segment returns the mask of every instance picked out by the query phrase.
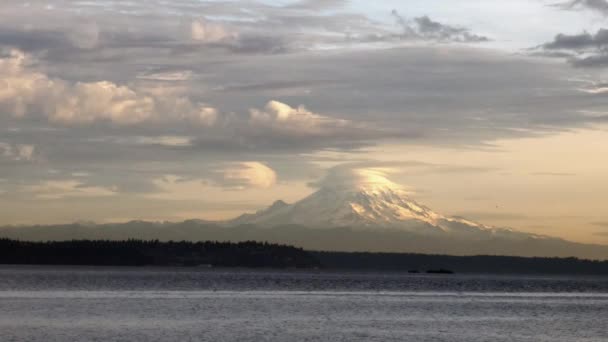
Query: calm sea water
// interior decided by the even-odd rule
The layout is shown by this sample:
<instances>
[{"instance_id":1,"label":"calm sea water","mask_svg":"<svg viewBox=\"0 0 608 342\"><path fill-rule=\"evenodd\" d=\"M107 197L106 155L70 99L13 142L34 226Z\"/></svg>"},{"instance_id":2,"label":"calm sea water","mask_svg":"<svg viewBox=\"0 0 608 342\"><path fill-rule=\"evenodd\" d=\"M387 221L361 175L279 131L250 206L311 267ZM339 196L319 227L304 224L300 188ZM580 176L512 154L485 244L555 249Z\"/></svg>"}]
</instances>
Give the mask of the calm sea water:
<instances>
[{"instance_id":1,"label":"calm sea water","mask_svg":"<svg viewBox=\"0 0 608 342\"><path fill-rule=\"evenodd\" d=\"M608 342L608 277L483 276L471 275L421 275L374 273L329 273L323 272L171 269L35 267L0 267L0 341L310 341L567 341Z\"/></svg>"}]
</instances>

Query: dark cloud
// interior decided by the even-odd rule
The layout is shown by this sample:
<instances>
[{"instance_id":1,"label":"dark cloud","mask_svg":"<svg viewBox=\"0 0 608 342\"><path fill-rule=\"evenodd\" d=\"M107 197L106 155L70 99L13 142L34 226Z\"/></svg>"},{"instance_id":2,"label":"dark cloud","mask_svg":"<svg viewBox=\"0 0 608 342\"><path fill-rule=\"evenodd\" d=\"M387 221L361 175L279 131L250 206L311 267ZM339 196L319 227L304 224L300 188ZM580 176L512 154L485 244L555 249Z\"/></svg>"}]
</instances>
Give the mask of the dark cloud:
<instances>
[{"instance_id":1,"label":"dark cloud","mask_svg":"<svg viewBox=\"0 0 608 342\"><path fill-rule=\"evenodd\" d=\"M608 15L608 1L604 0L573 0L555 5L553 5L559 8L567 10L574 10L585 9L597 12L604 15Z\"/></svg>"},{"instance_id":2,"label":"dark cloud","mask_svg":"<svg viewBox=\"0 0 608 342\"><path fill-rule=\"evenodd\" d=\"M404 39L417 39L443 41L456 42L484 42L489 41L489 38L471 33L469 29L456 27L443 24L433 20L427 16L416 17L412 20L409 20L400 15L397 10L393 10L391 13L403 30L402 37Z\"/></svg>"},{"instance_id":3,"label":"dark cloud","mask_svg":"<svg viewBox=\"0 0 608 342\"><path fill-rule=\"evenodd\" d=\"M11 46L27 52L37 52L41 50L46 50L51 48L66 49L74 48L74 44L72 44L62 31L30 30L23 31L14 29L7 27L2 27L0 30L0 45Z\"/></svg>"},{"instance_id":4,"label":"dark cloud","mask_svg":"<svg viewBox=\"0 0 608 342\"><path fill-rule=\"evenodd\" d=\"M593 67L604 67L608 66L608 29L601 28L594 34L586 32L572 35L564 34L557 34L553 41L549 42L537 47L537 52L540 48L540 54L551 57L566 57L569 63L576 67L592 68Z\"/></svg>"},{"instance_id":5,"label":"dark cloud","mask_svg":"<svg viewBox=\"0 0 608 342\"><path fill-rule=\"evenodd\" d=\"M553 41L543 45L543 48L547 50L585 50L591 48L604 48L608 43L608 29L601 29L595 34L591 34L586 32L574 35L558 34Z\"/></svg>"},{"instance_id":6,"label":"dark cloud","mask_svg":"<svg viewBox=\"0 0 608 342\"><path fill-rule=\"evenodd\" d=\"M217 46L223 47L234 53L241 54L276 54L289 52L291 49L283 37L277 36L264 36L258 35L247 34L239 36L236 40L223 44L217 44Z\"/></svg>"},{"instance_id":7,"label":"dark cloud","mask_svg":"<svg viewBox=\"0 0 608 342\"><path fill-rule=\"evenodd\" d=\"M579 58L574 58L569 61L576 67L591 68L601 68L608 67L608 53L600 53L595 55Z\"/></svg>"}]
</instances>

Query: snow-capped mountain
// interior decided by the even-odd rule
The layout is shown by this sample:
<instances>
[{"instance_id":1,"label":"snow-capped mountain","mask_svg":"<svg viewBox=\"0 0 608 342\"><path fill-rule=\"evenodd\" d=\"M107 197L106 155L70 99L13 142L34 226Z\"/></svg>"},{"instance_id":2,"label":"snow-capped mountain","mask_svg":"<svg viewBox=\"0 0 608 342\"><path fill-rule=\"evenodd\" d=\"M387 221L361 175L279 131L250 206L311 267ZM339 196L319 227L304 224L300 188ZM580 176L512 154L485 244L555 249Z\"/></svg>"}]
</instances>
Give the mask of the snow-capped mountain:
<instances>
[{"instance_id":1,"label":"snow-capped mountain","mask_svg":"<svg viewBox=\"0 0 608 342\"><path fill-rule=\"evenodd\" d=\"M387 180L381 170L336 170L317 185L318 190L309 196L292 204L278 201L268 208L253 214L246 214L232 220L215 222L198 220L189 220L178 223L134 221L121 224L93 225L89 224L73 224L43 227L0 227L0 237L28 240L108 239L123 240L131 238L144 239L206 241L264 241L297 246L311 250L359 252L397 252L466 255L497 255L567 257L575 256L593 259L608 259L608 247L575 243L555 238L526 233L504 228L496 228L459 218L444 216L413 200L407 190Z\"/></svg>"},{"instance_id":2,"label":"snow-capped mountain","mask_svg":"<svg viewBox=\"0 0 608 342\"><path fill-rule=\"evenodd\" d=\"M228 222L229 225L251 224L263 228L269 228L285 225L296 225L319 229L326 228L347 227L357 229L375 229L404 231L426 235L445 234L470 235L509 235L520 234L508 229L491 227L461 218L443 216L412 199L404 189L376 173L356 174L355 181L350 177L348 182L334 182L326 184L313 194L293 204L278 201L268 208L253 214L246 214Z\"/></svg>"}]
</instances>

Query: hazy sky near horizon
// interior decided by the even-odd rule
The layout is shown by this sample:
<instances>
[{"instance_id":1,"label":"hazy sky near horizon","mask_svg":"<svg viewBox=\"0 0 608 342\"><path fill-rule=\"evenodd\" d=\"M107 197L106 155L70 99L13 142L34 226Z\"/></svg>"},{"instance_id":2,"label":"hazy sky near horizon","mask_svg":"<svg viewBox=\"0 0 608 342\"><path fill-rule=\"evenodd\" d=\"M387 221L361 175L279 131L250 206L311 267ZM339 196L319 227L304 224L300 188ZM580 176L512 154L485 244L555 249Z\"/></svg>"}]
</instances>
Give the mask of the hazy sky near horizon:
<instances>
[{"instance_id":1,"label":"hazy sky near horizon","mask_svg":"<svg viewBox=\"0 0 608 342\"><path fill-rule=\"evenodd\" d=\"M413 198L446 215L464 216L484 223L586 242L608 243L608 0L511 0L420 0L398 1L329 0L99 1L36 0L27 2L7 1L0 3L0 225L92 221L220 219L259 209L278 199L293 202L314 191L314 186L332 167L348 165L389 168L391 179L411 190Z\"/></svg>"}]
</instances>

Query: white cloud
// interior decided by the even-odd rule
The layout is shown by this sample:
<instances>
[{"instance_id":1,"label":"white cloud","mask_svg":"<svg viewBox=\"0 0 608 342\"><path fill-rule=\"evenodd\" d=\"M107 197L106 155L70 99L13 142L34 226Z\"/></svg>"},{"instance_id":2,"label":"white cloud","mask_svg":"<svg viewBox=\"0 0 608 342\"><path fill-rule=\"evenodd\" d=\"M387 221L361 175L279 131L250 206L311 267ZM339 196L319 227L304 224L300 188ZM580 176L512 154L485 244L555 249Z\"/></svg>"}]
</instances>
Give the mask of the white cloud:
<instances>
[{"instance_id":1,"label":"white cloud","mask_svg":"<svg viewBox=\"0 0 608 342\"><path fill-rule=\"evenodd\" d=\"M3 158L15 161L33 161L35 158L35 148L33 145L23 144L18 144L14 145L4 142L0 142L0 158Z\"/></svg>"},{"instance_id":2,"label":"white cloud","mask_svg":"<svg viewBox=\"0 0 608 342\"><path fill-rule=\"evenodd\" d=\"M276 172L266 165L255 161L251 161L247 162L232 163L227 167L221 170L222 178L222 182L224 186L237 188L240 189L253 187L254 188L269 188L276 184L277 178Z\"/></svg>"},{"instance_id":3,"label":"white cloud","mask_svg":"<svg viewBox=\"0 0 608 342\"><path fill-rule=\"evenodd\" d=\"M279 132L290 133L297 136L310 135L326 135L330 134L338 128L350 127L351 123L346 120L336 119L313 113L308 110L303 106L294 108L284 103L276 101L269 101L263 110L253 109L250 110L250 122L253 127L263 127Z\"/></svg>"},{"instance_id":4,"label":"white cloud","mask_svg":"<svg viewBox=\"0 0 608 342\"><path fill-rule=\"evenodd\" d=\"M288 141L299 146L310 138L322 138L326 140L349 140L354 137L361 137L372 133L375 129L347 120L334 118L312 112L303 106L294 107L278 101L271 101L262 109L250 109L248 117L230 113L222 113L217 109L202 102L196 102L175 92L172 88L157 87L147 88L136 88L107 81L73 83L60 79L51 77L30 67L30 57L17 50L12 50L9 56L0 59L0 113L14 119L33 120L47 120L54 125L79 126L103 123L118 126L139 126L160 127L171 129L188 127L196 131L188 133L201 137L214 135L230 140L235 131L254 145L256 141L262 145L271 143L275 140ZM204 130L211 127L215 130Z\"/></svg>"},{"instance_id":5,"label":"white cloud","mask_svg":"<svg viewBox=\"0 0 608 342\"><path fill-rule=\"evenodd\" d=\"M263 192L267 189L276 185L277 181L277 175L275 171L263 163L255 161L248 161L244 162L237 162L226 164L217 168L209 175L198 178L185 178L171 173L155 179L151 181L159 191L148 195L149 198L168 200L201 200L213 195L224 196L228 193L235 192L229 190L247 190Z\"/></svg>"},{"instance_id":6,"label":"white cloud","mask_svg":"<svg viewBox=\"0 0 608 342\"><path fill-rule=\"evenodd\" d=\"M155 102L153 98L140 95L128 87L120 86L110 82L104 81L92 83L77 83L72 89L65 93L58 99L54 112L51 113L51 119L55 121L69 123L89 123L98 120L105 120L116 123L123 124L131 124L144 121L149 119L154 115L155 107Z\"/></svg>"},{"instance_id":7,"label":"white cloud","mask_svg":"<svg viewBox=\"0 0 608 342\"><path fill-rule=\"evenodd\" d=\"M207 183L201 179L185 179L179 176L169 174L162 177L152 180L152 182L159 191L155 193L149 194L146 196L153 199L168 200L200 200L204 198L206 191L209 187Z\"/></svg>"},{"instance_id":8,"label":"white cloud","mask_svg":"<svg viewBox=\"0 0 608 342\"><path fill-rule=\"evenodd\" d=\"M392 174L397 173L397 169L389 167L362 167L346 164L331 168L326 175L321 181L310 184L314 187L323 188L354 189L358 189L387 188L404 190L404 187L393 182L388 178Z\"/></svg>"},{"instance_id":9,"label":"white cloud","mask_svg":"<svg viewBox=\"0 0 608 342\"><path fill-rule=\"evenodd\" d=\"M27 193L33 194L35 198L48 200L52 199L104 197L117 195L117 189L97 186L89 186L77 180L54 180L52 181L45 181L37 185L31 185L23 187L23 191Z\"/></svg>"},{"instance_id":10,"label":"white cloud","mask_svg":"<svg viewBox=\"0 0 608 342\"><path fill-rule=\"evenodd\" d=\"M192 145L192 138L185 136L159 136L157 137L137 137L136 140L137 143L145 145L158 145L172 147L184 147Z\"/></svg>"},{"instance_id":11,"label":"white cloud","mask_svg":"<svg viewBox=\"0 0 608 342\"><path fill-rule=\"evenodd\" d=\"M70 175L74 176L72 177L85 178L90 176L90 173L86 172L74 172Z\"/></svg>"},{"instance_id":12,"label":"white cloud","mask_svg":"<svg viewBox=\"0 0 608 342\"><path fill-rule=\"evenodd\" d=\"M32 70L28 67L29 58L19 50L12 50L8 56L0 59L0 109L14 117L20 118L38 115L42 115L52 122L68 125L79 124L88 124L99 121L120 125L131 125L148 121L158 121L177 120L203 126L209 126L215 124L218 114L217 110L204 104L196 104L185 98L159 92L152 94L138 91L129 87L106 81L92 82L79 82L72 84L64 80L51 78L43 73Z\"/></svg>"},{"instance_id":13,"label":"white cloud","mask_svg":"<svg viewBox=\"0 0 608 342\"><path fill-rule=\"evenodd\" d=\"M149 73L144 73L137 76L138 79L146 80L171 82L184 81L189 80L192 76L192 71L188 70L184 70L182 71L165 72Z\"/></svg>"},{"instance_id":14,"label":"white cloud","mask_svg":"<svg viewBox=\"0 0 608 342\"><path fill-rule=\"evenodd\" d=\"M196 20L191 23L191 38L196 41L207 43L215 43L230 40L236 38L236 33L230 32L228 29L221 25L204 20Z\"/></svg>"},{"instance_id":15,"label":"white cloud","mask_svg":"<svg viewBox=\"0 0 608 342\"><path fill-rule=\"evenodd\" d=\"M608 83L602 82L600 83L592 83L580 89L581 92L592 94L603 94L608 93Z\"/></svg>"}]
</instances>

